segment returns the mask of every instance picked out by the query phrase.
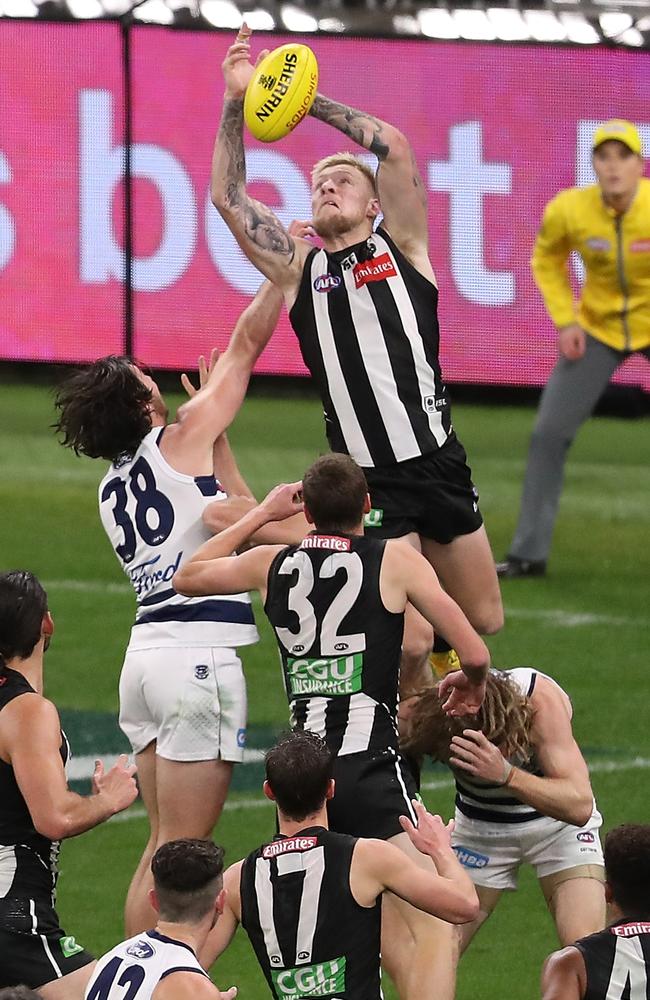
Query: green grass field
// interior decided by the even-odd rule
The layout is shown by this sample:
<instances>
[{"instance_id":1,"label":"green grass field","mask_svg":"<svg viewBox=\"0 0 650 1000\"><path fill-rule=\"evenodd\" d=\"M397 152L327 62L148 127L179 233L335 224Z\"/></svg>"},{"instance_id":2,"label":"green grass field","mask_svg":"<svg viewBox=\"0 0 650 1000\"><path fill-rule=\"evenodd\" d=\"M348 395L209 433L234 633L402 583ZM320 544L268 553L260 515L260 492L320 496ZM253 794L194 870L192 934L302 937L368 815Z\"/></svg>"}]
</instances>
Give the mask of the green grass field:
<instances>
[{"instance_id":1,"label":"green grass field","mask_svg":"<svg viewBox=\"0 0 650 1000\"><path fill-rule=\"evenodd\" d=\"M509 581L503 588L507 622L503 632L489 641L495 665L532 664L556 676L575 700L575 731L592 767L594 786L607 829L623 821L650 821L648 798L648 651L650 576L650 476L647 422L597 418L584 428L571 454L549 576L543 580ZM100 526L96 506L96 486L104 471L103 464L77 459L58 446L49 427L54 417L48 386L21 384L12 379L0 386L0 567L26 567L36 572L48 588L57 631L46 665L47 693L60 707L74 750L79 756L112 755L122 746L116 731L117 680L133 612L133 598ZM58 905L65 928L98 954L122 937L122 904L130 877L146 838L146 824L137 805L126 815L64 845ZM458 1000L537 997L540 962L555 945L553 930L533 878L525 872L519 893L509 896L460 964ZM229 436L243 471L258 496L280 480L296 479L324 446L318 401L300 396L271 395L257 392L247 401ZM469 453L495 555L506 552L515 521L528 436L533 418L532 409L457 406L455 425ZM274 646L265 621L258 615L263 641L244 653L249 690L251 746L264 747L285 722L286 711ZM273 812L259 792L260 766L246 763L237 770L234 790L216 834L233 862L273 832ZM238 984L242 1000L262 1000L268 992L241 934L216 968L215 979L222 985ZM426 773L426 804L449 816L453 807L453 792L444 770Z\"/></svg>"}]
</instances>

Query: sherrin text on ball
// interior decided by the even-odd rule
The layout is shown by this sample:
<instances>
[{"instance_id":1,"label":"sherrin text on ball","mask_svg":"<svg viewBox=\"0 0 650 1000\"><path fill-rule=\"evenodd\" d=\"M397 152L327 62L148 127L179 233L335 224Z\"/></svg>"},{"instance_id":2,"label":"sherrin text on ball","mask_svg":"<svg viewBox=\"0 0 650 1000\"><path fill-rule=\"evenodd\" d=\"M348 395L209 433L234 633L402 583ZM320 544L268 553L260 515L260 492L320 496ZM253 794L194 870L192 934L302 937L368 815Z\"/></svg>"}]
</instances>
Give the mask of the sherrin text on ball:
<instances>
[{"instance_id":1,"label":"sherrin text on ball","mask_svg":"<svg viewBox=\"0 0 650 1000\"><path fill-rule=\"evenodd\" d=\"M272 142L284 137L296 127L310 109L317 91L318 81L318 65L313 51L307 45L294 43L281 46L269 53L258 65L246 91L244 102L244 116L247 127L256 138L265 142Z\"/></svg>"}]
</instances>

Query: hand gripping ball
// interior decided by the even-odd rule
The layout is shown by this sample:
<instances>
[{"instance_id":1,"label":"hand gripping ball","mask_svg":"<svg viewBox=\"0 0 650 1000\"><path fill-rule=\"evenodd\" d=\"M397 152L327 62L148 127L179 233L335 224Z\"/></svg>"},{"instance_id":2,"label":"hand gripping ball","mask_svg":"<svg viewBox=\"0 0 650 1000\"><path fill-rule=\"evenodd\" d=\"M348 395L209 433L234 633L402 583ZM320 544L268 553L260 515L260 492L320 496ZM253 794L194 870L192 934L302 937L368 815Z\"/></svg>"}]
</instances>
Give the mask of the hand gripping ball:
<instances>
[{"instance_id":1,"label":"hand gripping ball","mask_svg":"<svg viewBox=\"0 0 650 1000\"><path fill-rule=\"evenodd\" d=\"M269 53L258 65L245 93L244 106L244 118L247 126L254 137L264 142L272 142L284 137L295 128L310 109L316 94L318 82L318 66L314 53L307 45L294 43L281 46Z\"/></svg>"}]
</instances>

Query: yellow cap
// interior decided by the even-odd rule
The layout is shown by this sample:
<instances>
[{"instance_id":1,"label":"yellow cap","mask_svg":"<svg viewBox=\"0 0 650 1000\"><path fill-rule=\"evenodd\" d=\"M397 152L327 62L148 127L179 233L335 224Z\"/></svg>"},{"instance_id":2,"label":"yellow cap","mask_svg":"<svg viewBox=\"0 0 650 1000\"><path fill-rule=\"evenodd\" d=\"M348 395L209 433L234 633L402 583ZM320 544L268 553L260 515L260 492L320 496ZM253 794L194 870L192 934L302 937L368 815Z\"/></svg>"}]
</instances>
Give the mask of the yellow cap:
<instances>
[{"instance_id":1,"label":"yellow cap","mask_svg":"<svg viewBox=\"0 0 650 1000\"><path fill-rule=\"evenodd\" d=\"M642 144L640 135L634 124L624 120L615 119L606 122L597 128L594 134L593 141L593 149L595 150L606 141L613 140L621 142L634 153L638 155L642 155Z\"/></svg>"}]
</instances>

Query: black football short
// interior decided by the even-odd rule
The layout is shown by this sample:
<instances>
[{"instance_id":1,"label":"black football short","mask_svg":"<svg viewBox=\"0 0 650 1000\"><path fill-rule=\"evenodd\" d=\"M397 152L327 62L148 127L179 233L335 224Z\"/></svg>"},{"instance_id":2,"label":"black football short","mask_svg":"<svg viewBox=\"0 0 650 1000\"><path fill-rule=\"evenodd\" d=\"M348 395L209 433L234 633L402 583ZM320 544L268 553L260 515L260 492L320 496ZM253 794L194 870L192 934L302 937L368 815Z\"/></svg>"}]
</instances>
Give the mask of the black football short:
<instances>
[{"instance_id":1,"label":"black football short","mask_svg":"<svg viewBox=\"0 0 650 1000\"><path fill-rule=\"evenodd\" d=\"M80 969L94 961L93 956L84 949L60 927L56 911L49 905L49 901L37 900L22 897L10 898L0 898L0 987L24 984L35 990L44 985Z\"/></svg>"},{"instance_id":2,"label":"black football short","mask_svg":"<svg viewBox=\"0 0 650 1000\"><path fill-rule=\"evenodd\" d=\"M416 797L416 787L411 773L401 757L396 751L387 751L379 753L362 752L336 757L334 763L335 795L327 804L329 826L335 832L348 834L357 837L387 839L403 831L398 819L402 814L413 818L412 799Z\"/></svg>"},{"instance_id":3,"label":"black football short","mask_svg":"<svg viewBox=\"0 0 650 1000\"><path fill-rule=\"evenodd\" d=\"M482 525L483 521L478 505L478 493L472 482L465 451L456 437L452 436L440 449L427 455L389 466L364 469L373 510L366 519L366 530L372 537L395 538L413 532L442 544L448 544L457 537L474 532Z\"/></svg>"}]
</instances>

